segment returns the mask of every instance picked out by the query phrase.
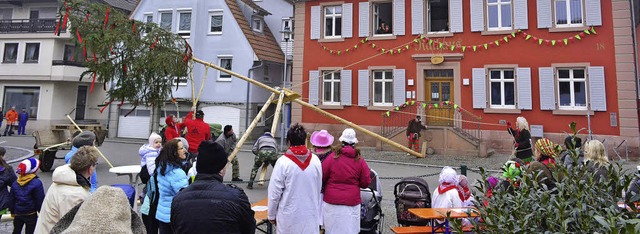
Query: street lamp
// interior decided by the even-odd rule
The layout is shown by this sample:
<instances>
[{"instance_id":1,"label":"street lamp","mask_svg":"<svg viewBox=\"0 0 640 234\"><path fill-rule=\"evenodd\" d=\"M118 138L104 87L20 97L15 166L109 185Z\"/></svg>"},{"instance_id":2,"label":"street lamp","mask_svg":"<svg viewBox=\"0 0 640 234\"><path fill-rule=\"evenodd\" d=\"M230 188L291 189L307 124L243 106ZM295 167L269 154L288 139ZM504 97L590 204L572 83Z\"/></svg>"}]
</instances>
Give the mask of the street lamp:
<instances>
[{"instance_id":1,"label":"street lamp","mask_svg":"<svg viewBox=\"0 0 640 234\"><path fill-rule=\"evenodd\" d=\"M287 24L282 32L284 39L285 42L283 50L284 54L283 78L283 82L282 84L283 88L287 88L287 61L288 47L288 43L290 39L291 33L292 33L290 28ZM280 146L281 150L285 149L284 143L284 139L286 136L286 127L285 125L288 121L286 113L288 113L288 106L289 105L285 104L281 114L282 118L281 119L282 122L281 127L281 133Z\"/></svg>"}]
</instances>

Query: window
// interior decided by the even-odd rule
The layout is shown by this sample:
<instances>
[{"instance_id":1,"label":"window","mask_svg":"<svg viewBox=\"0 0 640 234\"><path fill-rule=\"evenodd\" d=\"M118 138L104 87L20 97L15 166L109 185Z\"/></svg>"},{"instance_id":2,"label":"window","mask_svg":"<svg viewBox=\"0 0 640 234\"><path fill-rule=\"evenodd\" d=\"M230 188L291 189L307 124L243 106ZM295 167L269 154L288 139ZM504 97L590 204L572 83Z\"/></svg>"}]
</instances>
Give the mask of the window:
<instances>
[{"instance_id":1,"label":"window","mask_svg":"<svg viewBox=\"0 0 640 234\"><path fill-rule=\"evenodd\" d=\"M293 19L289 18L283 18L282 25L282 26L281 30L283 31L288 28L292 33L290 35L290 40L292 40L294 39L294 35L293 31L294 31L293 25L294 27L294 23ZM282 34L282 41L284 41L284 34Z\"/></svg>"},{"instance_id":2,"label":"window","mask_svg":"<svg viewBox=\"0 0 640 234\"><path fill-rule=\"evenodd\" d=\"M219 56L219 66L220 66L228 70L232 70L232 57L228 56ZM231 81L231 75L227 73L220 71L219 72L219 76L218 80L221 81Z\"/></svg>"},{"instance_id":3,"label":"window","mask_svg":"<svg viewBox=\"0 0 640 234\"><path fill-rule=\"evenodd\" d=\"M174 85L182 86L186 86L188 81L188 78L186 77L179 77L174 79Z\"/></svg>"},{"instance_id":4,"label":"window","mask_svg":"<svg viewBox=\"0 0 640 234\"><path fill-rule=\"evenodd\" d=\"M342 31L342 6L325 6L324 9L324 38L340 38L342 34L341 29Z\"/></svg>"},{"instance_id":5,"label":"window","mask_svg":"<svg viewBox=\"0 0 640 234\"><path fill-rule=\"evenodd\" d=\"M172 12L168 11L170 12L160 12L160 20L159 22L160 28L170 31L172 30L172 19L173 17Z\"/></svg>"},{"instance_id":6,"label":"window","mask_svg":"<svg viewBox=\"0 0 640 234\"><path fill-rule=\"evenodd\" d=\"M388 35L393 33L391 27L393 23L393 19L392 14L393 6L391 2L381 2L379 3L372 3L373 7L373 19L372 23L374 24L373 27L375 31L374 35Z\"/></svg>"},{"instance_id":7,"label":"window","mask_svg":"<svg viewBox=\"0 0 640 234\"><path fill-rule=\"evenodd\" d=\"M511 0L487 0L487 22L488 30L503 30L512 28L512 15Z\"/></svg>"},{"instance_id":8,"label":"window","mask_svg":"<svg viewBox=\"0 0 640 234\"><path fill-rule=\"evenodd\" d=\"M427 15L427 28L428 32L449 32L449 0L428 0L427 9L428 14Z\"/></svg>"},{"instance_id":9,"label":"window","mask_svg":"<svg viewBox=\"0 0 640 234\"><path fill-rule=\"evenodd\" d=\"M266 65L266 63L263 67L263 77L264 81L270 81L269 75L270 77L270 72L269 65Z\"/></svg>"},{"instance_id":10,"label":"window","mask_svg":"<svg viewBox=\"0 0 640 234\"><path fill-rule=\"evenodd\" d=\"M489 70L490 77L490 103L492 108L515 108L515 87L514 70L510 69L496 69L494 70Z\"/></svg>"},{"instance_id":11,"label":"window","mask_svg":"<svg viewBox=\"0 0 640 234\"><path fill-rule=\"evenodd\" d=\"M209 27L210 29L209 34L220 34L222 33L223 25L223 12L221 11L213 11L211 12L210 13L210 23Z\"/></svg>"},{"instance_id":12,"label":"window","mask_svg":"<svg viewBox=\"0 0 640 234\"><path fill-rule=\"evenodd\" d=\"M39 58L39 51L40 43L26 43L25 58L24 62L27 63L37 63Z\"/></svg>"},{"instance_id":13,"label":"window","mask_svg":"<svg viewBox=\"0 0 640 234\"><path fill-rule=\"evenodd\" d=\"M143 21L146 23L153 23L153 14L151 13L146 13L144 16Z\"/></svg>"},{"instance_id":14,"label":"window","mask_svg":"<svg viewBox=\"0 0 640 234\"><path fill-rule=\"evenodd\" d=\"M323 84L322 88L323 92L323 105L340 105L340 72L335 72L327 71L322 73L323 79Z\"/></svg>"},{"instance_id":15,"label":"window","mask_svg":"<svg viewBox=\"0 0 640 234\"><path fill-rule=\"evenodd\" d=\"M393 100L393 78L392 71L388 70L382 71L373 71L373 106L392 106Z\"/></svg>"},{"instance_id":16,"label":"window","mask_svg":"<svg viewBox=\"0 0 640 234\"><path fill-rule=\"evenodd\" d=\"M84 57L82 53L78 53L76 46L72 45L65 45L64 48L63 61L68 62L83 62L85 61Z\"/></svg>"},{"instance_id":17,"label":"window","mask_svg":"<svg viewBox=\"0 0 640 234\"><path fill-rule=\"evenodd\" d=\"M4 97L4 101L3 106L8 107L15 106L17 111L25 108L29 114L31 118L37 118L39 97L40 87L17 87L5 86Z\"/></svg>"},{"instance_id":18,"label":"window","mask_svg":"<svg viewBox=\"0 0 640 234\"><path fill-rule=\"evenodd\" d=\"M17 61L17 55L18 47L18 43L6 43L4 44L3 63L16 63Z\"/></svg>"},{"instance_id":19,"label":"window","mask_svg":"<svg viewBox=\"0 0 640 234\"><path fill-rule=\"evenodd\" d=\"M262 17L253 16L255 17L252 20L252 27L253 31L260 32L264 31L263 30L263 21Z\"/></svg>"},{"instance_id":20,"label":"window","mask_svg":"<svg viewBox=\"0 0 640 234\"><path fill-rule=\"evenodd\" d=\"M586 100L587 95L586 90L586 79L585 68L557 68L558 92L560 109L587 109Z\"/></svg>"},{"instance_id":21,"label":"window","mask_svg":"<svg viewBox=\"0 0 640 234\"><path fill-rule=\"evenodd\" d=\"M182 36L190 36L191 26L191 21L192 15L191 11L180 11L178 12L179 16L178 34Z\"/></svg>"},{"instance_id":22,"label":"window","mask_svg":"<svg viewBox=\"0 0 640 234\"><path fill-rule=\"evenodd\" d=\"M583 7L582 0L555 0L555 20L556 26L560 27L583 26Z\"/></svg>"}]
</instances>

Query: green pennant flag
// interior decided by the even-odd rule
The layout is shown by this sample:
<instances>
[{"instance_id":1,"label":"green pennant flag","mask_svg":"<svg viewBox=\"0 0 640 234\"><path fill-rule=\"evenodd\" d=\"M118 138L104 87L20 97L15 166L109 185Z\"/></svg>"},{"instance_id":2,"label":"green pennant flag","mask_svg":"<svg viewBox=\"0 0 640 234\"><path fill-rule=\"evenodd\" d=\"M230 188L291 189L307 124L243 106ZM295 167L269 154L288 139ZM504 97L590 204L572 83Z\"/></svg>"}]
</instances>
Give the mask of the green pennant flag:
<instances>
[{"instance_id":1,"label":"green pennant flag","mask_svg":"<svg viewBox=\"0 0 640 234\"><path fill-rule=\"evenodd\" d=\"M372 44L372 48L375 48L377 46L374 44Z\"/></svg>"},{"instance_id":2,"label":"green pennant flag","mask_svg":"<svg viewBox=\"0 0 640 234\"><path fill-rule=\"evenodd\" d=\"M364 44L366 42L363 40L361 40L361 43Z\"/></svg>"},{"instance_id":3,"label":"green pennant flag","mask_svg":"<svg viewBox=\"0 0 640 234\"><path fill-rule=\"evenodd\" d=\"M488 45L486 42L483 46L485 49L486 51L488 49Z\"/></svg>"},{"instance_id":4,"label":"green pennant flag","mask_svg":"<svg viewBox=\"0 0 640 234\"><path fill-rule=\"evenodd\" d=\"M341 51L339 51L338 50L337 55L340 55L341 53Z\"/></svg>"},{"instance_id":5,"label":"green pennant flag","mask_svg":"<svg viewBox=\"0 0 640 234\"><path fill-rule=\"evenodd\" d=\"M449 105L450 102L449 101L445 101L445 104L448 105Z\"/></svg>"},{"instance_id":6,"label":"green pennant flag","mask_svg":"<svg viewBox=\"0 0 640 234\"><path fill-rule=\"evenodd\" d=\"M364 39L366 40L364 41L369 41L368 37Z\"/></svg>"},{"instance_id":7,"label":"green pennant flag","mask_svg":"<svg viewBox=\"0 0 640 234\"><path fill-rule=\"evenodd\" d=\"M392 50L388 50L389 54L393 54L395 52Z\"/></svg>"},{"instance_id":8,"label":"green pennant flag","mask_svg":"<svg viewBox=\"0 0 640 234\"><path fill-rule=\"evenodd\" d=\"M434 104L434 107L437 108L438 108L438 104Z\"/></svg>"},{"instance_id":9,"label":"green pennant flag","mask_svg":"<svg viewBox=\"0 0 640 234\"><path fill-rule=\"evenodd\" d=\"M462 46L462 52L465 52L466 48L466 46Z\"/></svg>"},{"instance_id":10,"label":"green pennant flag","mask_svg":"<svg viewBox=\"0 0 640 234\"><path fill-rule=\"evenodd\" d=\"M411 105L414 105L415 103L416 102L412 100L411 103Z\"/></svg>"},{"instance_id":11,"label":"green pennant flag","mask_svg":"<svg viewBox=\"0 0 640 234\"><path fill-rule=\"evenodd\" d=\"M327 47L323 47L323 50L327 50Z\"/></svg>"},{"instance_id":12,"label":"green pennant flag","mask_svg":"<svg viewBox=\"0 0 640 234\"><path fill-rule=\"evenodd\" d=\"M395 110L398 111L399 111L399 107L395 107Z\"/></svg>"},{"instance_id":13,"label":"green pennant flag","mask_svg":"<svg viewBox=\"0 0 640 234\"><path fill-rule=\"evenodd\" d=\"M444 46L444 44L443 43L439 43L439 48L443 48Z\"/></svg>"},{"instance_id":14,"label":"green pennant flag","mask_svg":"<svg viewBox=\"0 0 640 234\"><path fill-rule=\"evenodd\" d=\"M551 42L553 47L554 45L555 47L556 41L556 40L552 40Z\"/></svg>"},{"instance_id":15,"label":"green pennant flag","mask_svg":"<svg viewBox=\"0 0 640 234\"><path fill-rule=\"evenodd\" d=\"M418 40L416 39L413 40L414 43L418 43Z\"/></svg>"},{"instance_id":16,"label":"green pennant flag","mask_svg":"<svg viewBox=\"0 0 640 234\"><path fill-rule=\"evenodd\" d=\"M516 38L514 37L516 37L515 32L513 32L511 33L512 37Z\"/></svg>"},{"instance_id":17,"label":"green pennant flag","mask_svg":"<svg viewBox=\"0 0 640 234\"><path fill-rule=\"evenodd\" d=\"M583 39L581 38L580 35L576 34L574 37L579 40Z\"/></svg>"},{"instance_id":18,"label":"green pennant flag","mask_svg":"<svg viewBox=\"0 0 640 234\"><path fill-rule=\"evenodd\" d=\"M409 102L407 101L406 100L405 105L409 105Z\"/></svg>"},{"instance_id":19,"label":"green pennant flag","mask_svg":"<svg viewBox=\"0 0 640 234\"><path fill-rule=\"evenodd\" d=\"M382 53L385 53L386 50L383 48L381 49Z\"/></svg>"},{"instance_id":20,"label":"green pennant flag","mask_svg":"<svg viewBox=\"0 0 640 234\"><path fill-rule=\"evenodd\" d=\"M429 40L429 45L432 45L434 41L430 39Z\"/></svg>"},{"instance_id":21,"label":"green pennant flag","mask_svg":"<svg viewBox=\"0 0 640 234\"><path fill-rule=\"evenodd\" d=\"M348 47L345 51L345 53L348 53L349 51Z\"/></svg>"},{"instance_id":22,"label":"green pennant flag","mask_svg":"<svg viewBox=\"0 0 640 234\"><path fill-rule=\"evenodd\" d=\"M386 114L388 116L390 116L390 111L387 111Z\"/></svg>"},{"instance_id":23,"label":"green pennant flag","mask_svg":"<svg viewBox=\"0 0 640 234\"><path fill-rule=\"evenodd\" d=\"M409 48L409 45L405 45L406 50L410 49Z\"/></svg>"},{"instance_id":24,"label":"green pennant flag","mask_svg":"<svg viewBox=\"0 0 640 234\"><path fill-rule=\"evenodd\" d=\"M518 32L522 32L521 28L520 30L519 28Z\"/></svg>"},{"instance_id":25,"label":"green pennant flag","mask_svg":"<svg viewBox=\"0 0 640 234\"><path fill-rule=\"evenodd\" d=\"M422 106L424 108L426 108L427 104L425 103L423 103Z\"/></svg>"},{"instance_id":26,"label":"green pennant flag","mask_svg":"<svg viewBox=\"0 0 640 234\"><path fill-rule=\"evenodd\" d=\"M454 104L454 109L458 109L458 105L456 104Z\"/></svg>"},{"instance_id":27,"label":"green pennant flag","mask_svg":"<svg viewBox=\"0 0 640 234\"><path fill-rule=\"evenodd\" d=\"M397 48L397 53L401 53L401 48L399 48L398 50Z\"/></svg>"},{"instance_id":28,"label":"green pennant flag","mask_svg":"<svg viewBox=\"0 0 640 234\"><path fill-rule=\"evenodd\" d=\"M354 48L357 49L358 47L358 45L355 45Z\"/></svg>"},{"instance_id":29,"label":"green pennant flag","mask_svg":"<svg viewBox=\"0 0 640 234\"><path fill-rule=\"evenodd\" d=\"M567 45L568 43L568 39L563 39L564 44Z\"/></svg>"},{"instance_id":30,"label":"green pennant flag","mask_svg":"<svg viewBox=\"0 0 640 234\"><path fill-rule=\"evenodd\" d=\"M593 34L597 34L594 27L591 27L591 31Z\"/></svg>"},{"instance_id":31,"label":"green pennant flag","mask_svg":"<svg viewBox=\"0 0 640 234\"><path fill-rule=\"evenodd\" d=\"M423 35L421 35L420 38L423 39L426 37Z\"/></svg>"},{"instance_id":32,"label":"green pennant flag","mask_svg":"<svg viewBox=\"0 0 640 234\"><path fill-rule=\"evenodd\" d=\"M538 39L539 46L540 45L543 43L543 39Z\"/></svg>"},{"instance_id":33,"label":"green pennant flag","mask_svg":"<svg viewBox=\"0 0 640 234\"><path fill-rule=\"evenodd\" d=\"M503 41L508 42L508 37L506 36L502 38L505 40Z\"/></svg>"},{"instance_id":34,"label":"green pennant flag","mask_svg":"<svg viewBox=\"0 0 640 234\"><path fill-rule=\"evenodd\" d=\"M477 46L475 45L473 46L472 47L474 52L476 52L477 48Z\"/></svg>"},{"instance_id":35,"label":"green pennant flag","mask_svg":"<svg viewBox=\"0 0 640 234\"><path fill-rule=\"evenodd\" d=\"M590 33L589 29L585 29L584 32L588 35L590 35Z\"/></svg>"},{"instance_id":36,"label":"green pennant flag","mask_svg":"<svg viewBox=\"0 0 640 234\"><path fill-rule=\"evenodd\" d=\"M495 40L494 43L497 47L498 46L500 45L498 40Z\"/></svg>"},{"instance_id":37,"label":"green pennant flag","mask_svg":"<svg viewBox=\"0 0 640 234\"><path fill-rule=\"evenodd\" d=\"M455 45L451 45L450 47L451 51L454 51L455 47Z\"/></svg>"},{"instance_id":38,"label":"green pennant flag","mask_svg":"<svg viewBox=\"0 0 640 234\"><path fill-rule=\"evenodd\" d=\"M527 35L525 39L525 40L529 40L532 36L531 35Z\"/></svg>"},{"instance_id":39,"label":"green pennant flag","mask_svg":"<svg viewBox=\"0 0 640 234\"><path fill-rule=\"evenodd\" d=\"M330 50L330 53L333 54L333 50Z\"/></svg>"}]
</instances>

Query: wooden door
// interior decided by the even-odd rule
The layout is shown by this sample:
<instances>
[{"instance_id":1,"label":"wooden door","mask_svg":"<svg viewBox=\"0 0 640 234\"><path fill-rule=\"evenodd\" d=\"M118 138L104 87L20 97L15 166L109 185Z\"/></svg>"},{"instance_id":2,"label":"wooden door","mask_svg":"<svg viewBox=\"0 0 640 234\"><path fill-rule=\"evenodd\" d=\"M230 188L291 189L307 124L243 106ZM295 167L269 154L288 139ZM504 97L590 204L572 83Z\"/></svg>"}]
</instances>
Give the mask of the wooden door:
<instances>
[{"instance_id":1,"label":"wooden door","mask_svg":"<svg viewBox=\"0 0 640 234\"><path fill-rule=\"evenodd\" d=\"M428 125L447 126L452 126L453 124L454 110L452 105L442 105L443 102L449 101L450 103L454 103L453 94L453 70L447 69L441 70L429 70L425 71L425 102L431 104L431 108L427 107L425 110L426 114L426 122Z\"/></svg>"}]
</instances>

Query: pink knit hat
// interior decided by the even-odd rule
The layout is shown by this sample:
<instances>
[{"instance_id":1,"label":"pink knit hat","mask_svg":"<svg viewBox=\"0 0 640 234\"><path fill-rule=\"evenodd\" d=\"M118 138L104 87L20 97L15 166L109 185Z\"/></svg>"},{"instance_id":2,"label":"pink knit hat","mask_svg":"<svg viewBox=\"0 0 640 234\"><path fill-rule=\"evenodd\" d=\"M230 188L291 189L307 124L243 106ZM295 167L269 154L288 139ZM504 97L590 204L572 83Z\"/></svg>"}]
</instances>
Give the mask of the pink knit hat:
<instances>
[{"instance_id":1,"label":"pink knit hat","mask_svg":"<svg viewBox=\"0 0 640 234\"><path fill-rule=\"evenodd\" d=\"M328 147L332 145L335 138L331 135L325 130L319 130L321 131L316 131L312 133L310 140L310 141L313 146L320 147Z\"/></svg>"}]
</instances>

